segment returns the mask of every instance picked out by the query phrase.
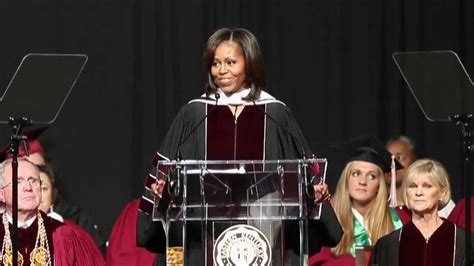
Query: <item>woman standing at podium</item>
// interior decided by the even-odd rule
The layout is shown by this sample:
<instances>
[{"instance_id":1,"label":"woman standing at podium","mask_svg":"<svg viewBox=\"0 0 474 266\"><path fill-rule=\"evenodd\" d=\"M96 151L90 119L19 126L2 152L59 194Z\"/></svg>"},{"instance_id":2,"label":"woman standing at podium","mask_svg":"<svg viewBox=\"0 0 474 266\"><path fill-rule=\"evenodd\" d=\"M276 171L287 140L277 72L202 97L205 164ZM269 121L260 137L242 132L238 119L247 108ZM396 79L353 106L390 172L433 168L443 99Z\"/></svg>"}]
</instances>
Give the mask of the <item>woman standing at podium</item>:
<instances>
[{"instance_id":1,"label":"woman standing at podium","mask_svg":"<svg viewBox=\"0 0 474 266\"><path fill-rule=\"evenodd\" d=\"M266 87L262 58L257 40L249 30L223 28L218 30L208 39L203 58L205 73L205 93L199 98L191 101L181 109L171 125L159 151L160 154L172 159L225 160L253 160L298 159L310 157L312 154L295 119L288 107L265 91ZM140 212L138 222L138 243L157 253L164 254L166 239L161 223L152 222L150 217ZM327 223L309 225L322 227L327 234L325 245L336 245L342 232L331 206L324 214ZM194 265L204 257L199 245L190 243L190 260ZM329 195L326 185L321 184L314 186L318 201L325 201ZM159 181L152 185L151 191L157 196L161 197L165 181ZM164 265L164 256L159 255L157 265ZM169 237L180 230L170 229ZM201 241L201 236L195 236L197 242ZM313 243L312 246L320 246Z\"/></svg>"}]
</instances>

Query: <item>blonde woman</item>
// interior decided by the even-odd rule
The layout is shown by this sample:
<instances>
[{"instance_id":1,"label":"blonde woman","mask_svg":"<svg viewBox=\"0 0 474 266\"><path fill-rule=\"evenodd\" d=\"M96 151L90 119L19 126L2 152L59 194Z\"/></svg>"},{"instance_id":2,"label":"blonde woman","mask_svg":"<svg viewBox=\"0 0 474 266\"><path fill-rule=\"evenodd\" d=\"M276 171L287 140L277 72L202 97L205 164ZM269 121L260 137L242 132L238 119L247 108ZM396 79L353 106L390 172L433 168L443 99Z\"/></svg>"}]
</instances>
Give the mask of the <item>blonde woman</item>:
<instances>
[{"instance_id":1,"label":"blonde woman","mask_svg":"<svg viewBox=\"0 0 474 266\"><path fill-rule=\"evenodd\" d=\"M394 210L388 207L387 201L388 193L384 173L390 172L392 161L390 154L375 137L363 137L351 141L343 145L349 145L351 157L343 170L337 185L333 201L333 207L343 229L344 233L342 238L336 247L323 249L320 253L312 257L310 261L310 265L355 265L355 252L356 246L371 246L381 237L402 226L402 223Z\"/></svg>"},{"instance_id":2,"label":"blonde woman","mask_svg":"<svg viewBox=\"0 0 474 266\"><path fill-rule=\"evenodd\" d=\"M439 162L428 159L415 161L408 169L407 175L402 184L402 195L405 203L412 213L412 220L400 229L382 238L377 242L371 259L372 265L465 265L464 229L459 228L449 221L439 217L438 208L450 200L451 194L449 179L446 169Z\"/></svg>"}]
</instances>

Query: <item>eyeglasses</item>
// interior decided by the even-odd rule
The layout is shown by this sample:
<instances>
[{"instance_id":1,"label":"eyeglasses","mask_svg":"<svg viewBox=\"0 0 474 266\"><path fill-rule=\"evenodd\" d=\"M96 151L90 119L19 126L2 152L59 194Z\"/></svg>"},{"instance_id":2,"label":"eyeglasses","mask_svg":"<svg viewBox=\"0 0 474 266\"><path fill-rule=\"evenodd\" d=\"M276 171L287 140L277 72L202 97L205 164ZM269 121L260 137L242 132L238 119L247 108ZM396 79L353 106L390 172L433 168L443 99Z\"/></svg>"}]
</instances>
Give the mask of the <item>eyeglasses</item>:
<instances>
[{"instance_id":1,"label":"eyeglasses","mask_svg":"<svg viewBox=\"0 0 474 266\"><path fill-rule=\"evenodd\" d=\"M41 181L40 178L32 177L30 177L26 179L22 178L18 178L17 185L18 183L18 187L22 187L26 184L29 183L32 187L36 187L41 185ZM12 184L12 182L8 182L5 186L2 187L4 188Z\"/></svg>"}]
</instances>

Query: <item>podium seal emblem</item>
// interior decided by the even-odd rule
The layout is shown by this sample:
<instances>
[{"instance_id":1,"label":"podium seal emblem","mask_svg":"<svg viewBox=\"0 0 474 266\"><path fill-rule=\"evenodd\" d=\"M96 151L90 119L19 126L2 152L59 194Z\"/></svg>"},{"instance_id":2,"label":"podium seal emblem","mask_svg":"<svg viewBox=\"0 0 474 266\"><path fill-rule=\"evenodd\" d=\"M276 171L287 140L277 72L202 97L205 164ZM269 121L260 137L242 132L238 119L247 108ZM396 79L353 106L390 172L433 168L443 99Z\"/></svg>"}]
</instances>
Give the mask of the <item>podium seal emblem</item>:
<instances>
[{"instance_id":1,"label":"podium seal emblem","mask_svg":"<svg viewBox=\"0 0 474 266\"><path fill-rule=\"evenodd\" d=\"M222 266L235 265L253 265L266 266L271 264L271 249L269 241L261 231L252 226L242 224L240 225L235 225L228 228L222 233L220 234L215 243L213 249L213 253L214 265Z\"/></svg>"}]
</instances>

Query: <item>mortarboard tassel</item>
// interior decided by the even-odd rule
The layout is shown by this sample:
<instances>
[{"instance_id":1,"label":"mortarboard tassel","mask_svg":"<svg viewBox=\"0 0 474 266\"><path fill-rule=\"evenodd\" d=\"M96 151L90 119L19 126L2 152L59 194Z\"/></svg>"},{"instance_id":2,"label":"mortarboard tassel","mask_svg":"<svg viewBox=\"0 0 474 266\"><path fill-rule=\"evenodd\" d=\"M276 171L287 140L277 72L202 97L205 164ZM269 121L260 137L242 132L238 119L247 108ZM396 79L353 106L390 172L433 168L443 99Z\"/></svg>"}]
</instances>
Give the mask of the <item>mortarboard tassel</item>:
<instances>
[{"instance_id":1,"label":"mortarboard tassel","mask_svg":"<svg viewBox=\"0 0 474 266\"><path fill-rule=\"evenodd\" d=\"M396 172L395 155L392 155L391 158L392 159L391 164L391 180L390 189L389 206L393 208L395 208L397 205L396 185Z\"/></svg>"}]
</instances>

